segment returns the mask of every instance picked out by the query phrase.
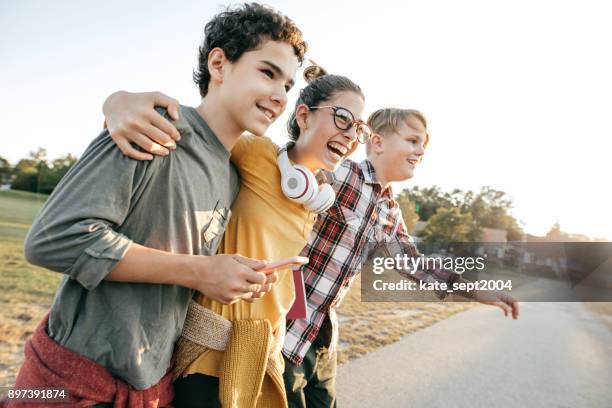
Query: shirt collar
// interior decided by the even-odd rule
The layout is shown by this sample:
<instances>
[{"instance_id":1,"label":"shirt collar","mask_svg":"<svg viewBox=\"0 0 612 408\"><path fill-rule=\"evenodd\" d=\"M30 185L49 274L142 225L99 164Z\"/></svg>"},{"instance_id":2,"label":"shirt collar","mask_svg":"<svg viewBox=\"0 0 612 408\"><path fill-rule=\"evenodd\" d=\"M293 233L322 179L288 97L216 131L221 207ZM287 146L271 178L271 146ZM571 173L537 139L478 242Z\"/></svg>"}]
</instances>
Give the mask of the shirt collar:
<instances>
[{"instance_id":1,"label":"shirt collar","mask_svg":"<svg viewBox=\"0 0 612 408\"><path fill-rule=\"evenodd\" d=\"M376 172L371 162L367 159L365 159L359 164L366 183L371 184L381 184L377 181Z\"/></svg>"},{"instance_id":2,"label":"shirt collar","mask_svg":"<svg viewBox=\"0 0 612 408\"><path fill-rule=\"evenodd\" d=\"M360 163L360 167L366 183L371 184L378 185L382 190L382 186L378 180L376 176L376 172L374 167L371 162L367 158ZM391 185L390 185L382 192L382 196L386 197L393 198L393 191Z\"/></svg>"}]
</instances>

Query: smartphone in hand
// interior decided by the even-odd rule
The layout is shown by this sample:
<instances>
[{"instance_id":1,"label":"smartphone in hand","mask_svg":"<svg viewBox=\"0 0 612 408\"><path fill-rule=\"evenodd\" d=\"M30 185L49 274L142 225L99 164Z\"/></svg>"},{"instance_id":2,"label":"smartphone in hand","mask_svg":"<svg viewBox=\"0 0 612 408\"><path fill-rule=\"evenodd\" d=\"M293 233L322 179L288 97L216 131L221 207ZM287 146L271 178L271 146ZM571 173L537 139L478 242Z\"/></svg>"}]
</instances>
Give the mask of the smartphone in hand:
<instances>
[{"instance_id":1,"label":"smartphone in hand","mask_svg":"<svg viewBox=\"0 0 612 408\"><path fill-rule=\"evenodd\" d=\"M307 257L297 256L292 257L281 260L270 262L263 267L256 271L261 272L267 273L268 272L272 272L278 269L282 269L287 268L293 266L300 266L308 263L309 259Z\"/></svg>"}]
</instances>

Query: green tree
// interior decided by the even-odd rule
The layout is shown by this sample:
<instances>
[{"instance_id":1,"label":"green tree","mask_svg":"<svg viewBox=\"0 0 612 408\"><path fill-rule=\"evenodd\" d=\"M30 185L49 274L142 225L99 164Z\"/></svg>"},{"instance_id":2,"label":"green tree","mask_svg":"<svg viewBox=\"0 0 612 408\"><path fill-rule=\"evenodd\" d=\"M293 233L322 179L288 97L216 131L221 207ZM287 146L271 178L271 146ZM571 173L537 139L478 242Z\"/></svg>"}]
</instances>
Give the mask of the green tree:
<instances>
[{"instance_id":1,"label":"green tree","mask_svg":"<svg viewBox=\"0 0 612 408\"><path fill-rule=\"evenodd\" d=\"M399 204L408 231L413 231L416 224L419 220L419 216L417 212L415 203L411 201L407 193L407 190L403 190L400 194L396 199Z\"/></svg>"},{"instance_id":2,"label":"green tree","mask_svg":"<svg viewBox=\"0 0 612 408\"><path fill-rule=\"evenodd\" d=\"M424 242L428 247L437 249L447 247L452 243L463 242L473 242L478 241L481 237L481 232L470 213L462 213L459 208L439 208L434 215L430 218L426 227L418 235L424 239Z\"/></svg>"},{"instance_id":3,"label":"green tree","mask_svg":"<svg viewBox=\"0 0 612 408\"><path fill-rule=\"evenodd\" d=\"M10 164L8 160L3 157L0 156L0 184L2 185L10 183L12 178L13 173L13 169Z\"/></svg>"},{"instance_id":4,"label":"green tree","mask_svg":"<svg viewBox=\"0 0 612 408\"><path fill-rule=\"evenodd\" d=\"M462 211L470 213L479 228L488 228L503 229L507 231L508 239L512 241L520 240L523 236L523 232L517 220L510 214L513 204L512 199L503 191L497 190L487 186L483 186L479 192L475 193L471 191L464 193L463 200L460 205Z\"/></svg>"},{"instance_id":5,"label":"green tree","mask_svg":"<svg viewBox=\"0 0 612 408\"><path fill-rule=\"evenodd\" d=\"M38 187L40 192L46 194L50 194L54 189L62 178L77 160L75 156L68 154L52 161L50 166L45 166L41 168L39 175L39 185Z\"/></svg>"},{"instance_id":6,"label":"green tree","mask_svg":"<svg viewBox=\"0 0 612 408\"><path fill-rule=\"evenodd\" d=\"M410 202L414 203L416 211L421 221L428 221L430 217L434 215L439 208L449 208L453 206L450 196L441 192L439 187L435 186L429 187L420 187L417 186L403 191L402 194L405 194Z\"/></svg>"},{"instance_id":7,"label":"green tree","mask_svg":"<svg viewBox=\"0 0 612 408\"><path fill-rule=\"evenodd\" d=\"M474 222L478 228L490 228L505 229L509 240L522 240L523 232L518 222L510 213L513 204L511 198L504 192L488 186L483 187L476 193L470 190L466 191L455 189L450 192L442 192L438 186L424 187L415 187L403 191L399 196L406 196L409 201L413 203L420 220L427 221L441 208L457 208L460 213L467 213L471 215Z\"/></svg>"},{"instance_id":8,"label":"green tree","mask_svg":"<svg viewBox=\"0 0 612 408\"><path fill-rule=\"evenodd\" d=\"M44 172L48 169L48 164L46 158L46 150L41 148L36 151L32 151L27 158L21 160L15 165L14 170L15 177L11 185L12 189L35 192L39 192L39 182L41 171Z\"/></svg>"}]
</instances>

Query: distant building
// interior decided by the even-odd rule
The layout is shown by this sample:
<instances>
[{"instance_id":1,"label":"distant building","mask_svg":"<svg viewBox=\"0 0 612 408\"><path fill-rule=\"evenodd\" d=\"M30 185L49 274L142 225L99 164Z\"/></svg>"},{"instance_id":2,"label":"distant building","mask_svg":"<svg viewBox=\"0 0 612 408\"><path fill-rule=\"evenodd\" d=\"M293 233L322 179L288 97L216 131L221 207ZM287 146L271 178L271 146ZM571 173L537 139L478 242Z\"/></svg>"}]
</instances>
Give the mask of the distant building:
<instances>
[{"instance_id":1,"label":"distant building","mask_svg":"<svg viewBox=\"0 0 612 408\"><path fill-rule=\"evenodd\" d=\"M507 237L507 231L502 229L488 228L481 228L482 236L480 242L480 246L476 248L476 253L481 256L486 254L490 260L501 263L505 256Z\"/></svg>"},{"instance_id":2,"label":"distant building","mask_svg":"<svg viewBox=\"0 0 612 408\"><path fill-rule=\"evenodd\" d=\"M507 231L503 229L486 228L482 228L482 242L489 243L507 243Z\"/></svg>"}]
</instances>

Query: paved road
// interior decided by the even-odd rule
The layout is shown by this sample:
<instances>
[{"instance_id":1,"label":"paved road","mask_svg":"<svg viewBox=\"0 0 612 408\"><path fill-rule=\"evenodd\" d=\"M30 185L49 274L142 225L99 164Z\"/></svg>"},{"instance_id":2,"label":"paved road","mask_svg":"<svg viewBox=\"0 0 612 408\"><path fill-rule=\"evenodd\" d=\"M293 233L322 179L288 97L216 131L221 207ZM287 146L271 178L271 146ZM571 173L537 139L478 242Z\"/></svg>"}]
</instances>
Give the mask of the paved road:
<instances>
[{"instance_id":1,"label":"paved road","mask_svg":"<svg viewBox=\"0 0 612 408\"><path fill-rule=\"evenodd\" d=\"M339 407L464 407L468 408L489 407L612 407L612 332L581 303L523 303L519 321L506 320L498 309L484 306L457 315L356 360L346 363L338 368Z\"/></svg>"}]
</instances>

